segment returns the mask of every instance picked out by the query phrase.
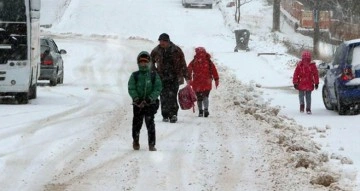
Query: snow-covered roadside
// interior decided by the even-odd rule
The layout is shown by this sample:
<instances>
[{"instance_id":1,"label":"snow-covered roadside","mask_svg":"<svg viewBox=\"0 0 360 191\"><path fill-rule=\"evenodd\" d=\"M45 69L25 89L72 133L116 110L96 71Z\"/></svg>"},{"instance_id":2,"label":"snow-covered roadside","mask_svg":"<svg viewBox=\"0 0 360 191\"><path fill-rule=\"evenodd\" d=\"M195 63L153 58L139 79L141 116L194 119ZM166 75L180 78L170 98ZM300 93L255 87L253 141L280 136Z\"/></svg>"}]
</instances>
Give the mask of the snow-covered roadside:
<instances>
[{"instance_id":1,"label":"snow-covered roadside","mask_svg":"<svg viewBox=\"0 0 360 191\"><path fill-rule=\"evenodd\" d=\"M221 94L213 97L226 107L222 108L227 111L237 111L236 117L246 121L250 121L250 127L245 123L241 123L240 128L245 128L248 130L253 127L260 132L255 133L257 139L264 139L265 145L259 145L263 150L263 167L254 170L259 173L258 176L265 172L270 174L269 179L272 183L272 190L279 190L352 190L354 174L350 174L341 167L334 165L336 161L331 162L329 161L335 159L322 150L322 146L314 141L312 137L323 132L319 129L308 129L298 124L292 119L278 115L279 109L271 106L261 98L261 93L255 84L247 85L237 81L235 76L226 76L221 72L222 79L225 79L227 96Z\"/></svg>"}]
</instances>

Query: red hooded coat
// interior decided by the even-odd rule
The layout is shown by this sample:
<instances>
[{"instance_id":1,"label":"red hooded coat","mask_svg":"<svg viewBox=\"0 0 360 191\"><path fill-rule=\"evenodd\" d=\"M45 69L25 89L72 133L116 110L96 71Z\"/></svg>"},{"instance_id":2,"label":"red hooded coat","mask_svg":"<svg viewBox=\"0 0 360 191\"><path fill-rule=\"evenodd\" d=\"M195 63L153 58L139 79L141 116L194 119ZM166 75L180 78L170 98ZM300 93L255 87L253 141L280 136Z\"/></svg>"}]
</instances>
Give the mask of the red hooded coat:
<instances>
[{"instance_id":1,"label":"red hooded coat","mask_svg":"<svg viewBox=\"0 0 360 191\"><path fill-rule=\"evenodd\" d=\"M314 85L319 84L319 77L317 68L315 63L311 61L311 53L305 50L302 54L302 60L298 62L293 76L293 85L297 84L298 86L298 90L303 91L310 91L314 90Z\"/></svg>"},{"instance_id":2,"label":"red hooded coat","mask_svg":"<svg viewBox=\"0 0 360 191\"><path fill-rule=\"evenodd\" d=\"M217 85L219 81L219 78L217 70L214 64L211 60L211 56L207 53L205 49L201 47L195 49L196 54L195 54L194 58L190 63L188 66L188 72L191 80L191 87L192 85L194 91L197 92L210 91L212 88L212 80L214 79Z\"/></svg>"}]
</instances>

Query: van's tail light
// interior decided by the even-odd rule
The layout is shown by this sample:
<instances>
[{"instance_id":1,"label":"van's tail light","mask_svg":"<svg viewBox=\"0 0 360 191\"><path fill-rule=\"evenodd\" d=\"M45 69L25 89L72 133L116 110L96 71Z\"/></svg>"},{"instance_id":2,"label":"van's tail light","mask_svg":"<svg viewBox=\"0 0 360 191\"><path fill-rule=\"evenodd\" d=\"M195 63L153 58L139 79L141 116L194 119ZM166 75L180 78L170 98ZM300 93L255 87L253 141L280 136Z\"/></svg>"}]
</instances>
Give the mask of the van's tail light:
<instances>
[{"instance_id":1,"label":"van's tail light","mask_svg":"<svg viewBox=\"0 0 360 191\"><path fill-rule=\"evenodd\" d=\"M354 79L354 76L352 71L351 68L345 68L342 73L341 76L341 80L346 81L348 81Z\"/></svg>"}]
</instances>

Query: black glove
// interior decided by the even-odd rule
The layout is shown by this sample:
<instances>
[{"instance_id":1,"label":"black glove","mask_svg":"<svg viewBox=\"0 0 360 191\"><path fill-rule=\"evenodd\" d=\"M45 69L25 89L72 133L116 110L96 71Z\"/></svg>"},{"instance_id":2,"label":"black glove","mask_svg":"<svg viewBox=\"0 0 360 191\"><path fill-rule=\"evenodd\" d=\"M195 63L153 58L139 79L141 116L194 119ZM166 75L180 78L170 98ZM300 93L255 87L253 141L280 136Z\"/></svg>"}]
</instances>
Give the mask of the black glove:
<instances>
[{"instance_id":1,"label":"black glove","mask_svg":"<svg viewBox=\"0 0 360 191\"><path fill-rule=\"evenodd\" d=\"M133 103L136 104L140 104L141 102L142 101L138 98L134 98Z\"/></svg>"},{"instance_id":2,"label":"black glove","mask_svg":"<svg viewBox=\"0 0 360 191\"><path fill-rule=\"evenodd\" d=\"M294 87L297 91L298 87L298 84L294 84Z\"/></svg>"},{"instance_id":3,"label":"black glove","mask_svg":"<svg viewBox=\"0 0 360 191\"><path fill-rule=\"evenodd\" d=\"M145 102L148 104L151 104L153 101L149 98L145 98Z\"/></svg>"},{"instance_id":4,"label":"black glove","mask_svg":"<svg viewBox=\"0 0 360 191\"><path fill-rule=\"evenodd\" d=\"M142 105L143 100L138 99L140 98L135 98L133 101L133 105L135 105L139 107L142 107L143 103Z\"/></svg>"},{"instance_id":5,"label":"black glove","mask_svg":"<svg viewBox=\"0 0 360 191\"><path fill-rule=\"evenodd\" d=\"M317 90L318 88L318 84L315 84L314 88Z\"/></svg>"}]
</instances>

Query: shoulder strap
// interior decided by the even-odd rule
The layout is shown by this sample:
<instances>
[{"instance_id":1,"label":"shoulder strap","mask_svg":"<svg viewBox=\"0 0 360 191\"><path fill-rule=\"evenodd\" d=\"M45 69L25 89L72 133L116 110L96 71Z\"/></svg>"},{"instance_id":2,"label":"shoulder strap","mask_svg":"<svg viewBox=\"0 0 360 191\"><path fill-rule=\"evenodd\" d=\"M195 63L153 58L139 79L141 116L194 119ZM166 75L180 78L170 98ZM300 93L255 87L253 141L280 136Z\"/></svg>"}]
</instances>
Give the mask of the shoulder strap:
<instances>
[{"instance_id":1,"label":"shoulder strap","mask_svg":"<svg viewBox=\"0 0 360 191\"><path fill-rule=\"evenodd\" d=\"M153 69L151 72L151 81L153 85L155 84L156 74L156 73Z\"/></svg>"},{"instance_id":2,"label":"shoulder strap","mask_svg":"<svg viewBox=\"0 0 360 191\"><path fill-rule=\"evenodd\" d=\"M137 71L133 73L135 81L135 83L137 83L139 74L139 71Z\"/></svg>"}]
</instances>

